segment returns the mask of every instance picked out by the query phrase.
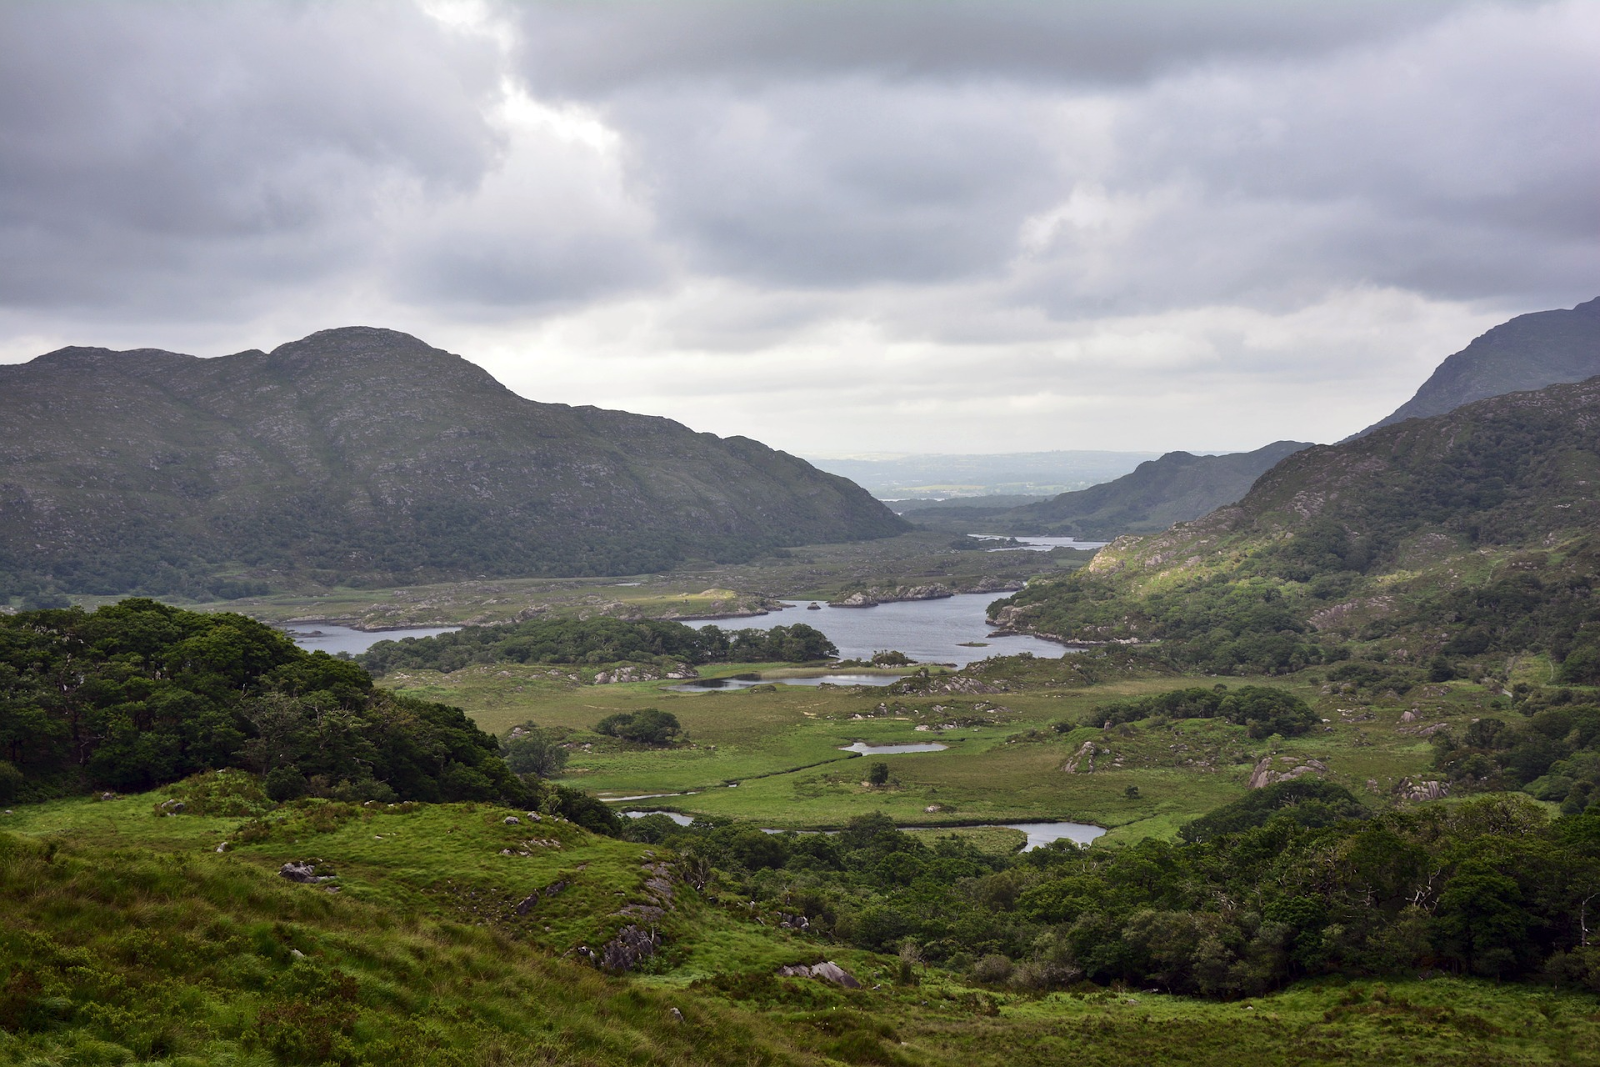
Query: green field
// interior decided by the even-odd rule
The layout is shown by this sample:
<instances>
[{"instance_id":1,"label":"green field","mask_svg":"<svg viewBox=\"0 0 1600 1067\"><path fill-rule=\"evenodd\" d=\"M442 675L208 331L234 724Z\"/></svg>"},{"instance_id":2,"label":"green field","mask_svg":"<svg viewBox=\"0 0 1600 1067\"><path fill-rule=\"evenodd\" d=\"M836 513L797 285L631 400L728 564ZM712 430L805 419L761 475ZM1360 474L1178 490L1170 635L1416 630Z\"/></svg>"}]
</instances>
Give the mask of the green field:
<instances>
[{"instance_id":1,"label":"green field","mask_svg":"<svg viewBox=\"0 0 1600 1067\"><path fill-rule=\"evenodd\" d=\"M705 693L673 693L670 682L586 685L551 676L553 668L495 665L452 672L398 671L383 682L408 693L461 706L485 729L499 734L524 721L571 730L566 782L605 797L694 793L633 803L632 807L747 819L778 828L836 828L859 814L882 810L904 825L946 825L1033 820L1087 821L1113 830L1112 840L1173 836L1179 823L1243 794L1252 768L1268 753L1318 759L1330 767L1329 777L1375 802L1383 802L1401 779L1425 774L1432 752L1418 728L1439 723L1462 725L1485 710L1494 695L1463 681L1432 687L1419 699L1366 701L1321 692L1321 685L1305 680L1231 678L1228 683L1281 685L1306 699L1327 723L1301 738L1251 740L1243 728L1212 720L1058 733L1055 724L1079 721L1103 702L1194 685L1194 680L1153 674L1126 676L1092 688L1031 683L993 694L895 694L883 688L791 686ZM645 707L671 711L681 722L688 740L664 749L630 745L588 732L604 715ZM864 757L839 750L857 740L871 744L944 743L946 751ZM1087 740L1104 749L1090 773L1067 773L1063 767ZM888 788L863 785L869 763L883 761L891 770ZM719 673L744 673L772 665L736 665Z\"/></svg>"}]
</instances>

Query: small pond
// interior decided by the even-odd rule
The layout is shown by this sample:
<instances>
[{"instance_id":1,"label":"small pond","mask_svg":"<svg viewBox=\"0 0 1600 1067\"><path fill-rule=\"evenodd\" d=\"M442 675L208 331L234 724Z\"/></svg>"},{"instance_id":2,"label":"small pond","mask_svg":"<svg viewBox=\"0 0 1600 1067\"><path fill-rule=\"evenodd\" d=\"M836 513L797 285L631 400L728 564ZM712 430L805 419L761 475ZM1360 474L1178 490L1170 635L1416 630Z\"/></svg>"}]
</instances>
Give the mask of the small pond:
<instances>
[{"instance_id":1,"label":"small pond","mask_svg":"<svg viewBox=\"0 0 1600 1067\"><path fill-rule=\"evenodd\" d=\"M1020 536L1015 538L1016 544L1009 543L986 549L990 551L1012 551L1021 550L1043 552L1059 547L1089 550L1097 550L1105 546L1109 542L1083 541L1070 537L1046 536ZM1004 541L1004 537L974 534L970 535L982 541Z\"/></svg>"},{"instance_id":2,"label":"small pond","mask_svg":"<svg viewBox=\"0 0 1600 1067\"><path fill-rule=\"evenodd\" d=\"M327 623L296 623L284 627L285 631L297 646L308 651L324 651L331 655L343 652L352 655L362 654L379 641L430 637L458 630L462 627L427 627L374 631L363 631Z\"/></svg>"},{"instance_id":3,"label":"small pond","mask_svg":"<svg viewBox=\"0 0 1600 1067\"><path fill-rule=\"evenodd\" d=\"M923 743L872 745L860 740L848 746L842 746L840 750L868 755L915 753L941 751L947 749L948 745L937 743Z\"/></svg>"},{"instance_id":4,"label":"small pond","mask_svg":"<svg viewBox=\"0 0 1600 1067\"><path fill-rule=\"evenodd\" d=\"M968 827L949 827L902 825L898 829L934 833L959 829L985 829L998 828L1020 830L1026 835L1026 841L1021 851L1025 852L1042 847L1056 840L1066 839L1084 847L1106 833L1105 829L1094 825L1071 822L1030 822L1007 824L985 824ZM777 834L792 832L803 834L823 833L834 836L838 831L790 830L763 828L762 833Z\"/></svg>"}]
</instances>

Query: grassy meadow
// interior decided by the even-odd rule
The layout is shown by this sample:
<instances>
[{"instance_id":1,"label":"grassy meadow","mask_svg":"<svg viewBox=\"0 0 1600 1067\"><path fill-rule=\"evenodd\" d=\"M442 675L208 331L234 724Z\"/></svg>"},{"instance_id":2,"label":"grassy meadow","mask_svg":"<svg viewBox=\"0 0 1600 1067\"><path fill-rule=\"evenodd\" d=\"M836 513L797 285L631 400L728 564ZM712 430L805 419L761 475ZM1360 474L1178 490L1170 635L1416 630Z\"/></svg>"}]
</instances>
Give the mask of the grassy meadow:
<instances>
[{"instance_id":1,"label":"grassy meadow","mask_svg":"<svg viewBox=\"0 0 1600 1067\"><path fill-rule=\"evenodd\" d=\"M1090 688L1025 681L1006 691L979 695L939 692L901 694L887 687L786 685L697 693L674 692L670 682L583 685L550 668L496 664L452 672L402 671L382 681L408 693L461 706L485 729L499 734L526 720L571 731L565 782L605 797L693 793L632 803L629 807L754 820L776 828L837 828L856 815L882 810L901 824L943 825L1040 820L1088 821L1112 829L1111 840L1173 836L1180 823L1241 795L1257 761L1269 754L1321 760L1333 779L1374 802L1384 803L1402 778L1426 775L1432 752L1423 729L1440 723L1464 724L1488 707L1496 695L1466 681L1433 686L1421 698L1360 700L1324 691L1318 680L1230 678L1227 683L1281 685L1307 700L1326 723L1299 738L1250 739L1244 728L1216 720L1191 720L1160 726L1055 729L1085 719L1101 703L1197 684L1195 679L1149 674L1120 677ZM666 749L632 745L589 732L605 715L647 707L669 711L681 721L687 739ZM936 742L949 746L945 751L863 757L839 749L859 740L876 745ZM890 767L888 787L866 786L868 765L881 761ZM1086 743L1094 745L1093 771L1064 769ZM706 674L747 673L775 666L733 665Z\"/></svg>"}]
</instances>

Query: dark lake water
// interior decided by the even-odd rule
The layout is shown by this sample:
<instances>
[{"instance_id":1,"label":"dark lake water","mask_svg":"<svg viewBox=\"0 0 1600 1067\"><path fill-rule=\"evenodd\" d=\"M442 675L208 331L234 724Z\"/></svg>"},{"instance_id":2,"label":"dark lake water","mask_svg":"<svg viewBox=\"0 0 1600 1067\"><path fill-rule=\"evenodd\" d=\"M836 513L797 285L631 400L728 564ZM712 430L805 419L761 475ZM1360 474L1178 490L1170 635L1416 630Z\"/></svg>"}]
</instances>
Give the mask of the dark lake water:
<instances>
[{"instance_id":1,"label":"dark lake water","mask_svg":"<svg viewBox=\"0 0 1600 1067\"><path fill-rule=\"evenodd\" d=\"M364 652L374 644L383 640L398 640L408 637L429 637L457 630L462 627L436 627L373 631L362 631L327 623L307 623L288 626L284 630L298 646L309 651L325 651L331 655L343 652L356 655Z\"/></svg>"},{"instance_id":2,"label":"dark lake water","mask_svg":"<svg viewBox=\"0 0 1600 1067\"><path fill-rule=\"evenodd\" d=\"M985 620L986 607L1005 594L962 594L937 600L883 603L871 608L835 608L822 604L819 610L807 610L808 601L785 601L787 610L765 616L717 623L725 629L765 629L778 625L806 624L822 631L838 648L842 658L869 660L875 651L897 650L920 662L954 663L959 666L994 655L1013 655L1023 652L1058 659L1066 650L1060 645L1029 636L989 637L990 629Z\"/></svg>"}]
</instances>

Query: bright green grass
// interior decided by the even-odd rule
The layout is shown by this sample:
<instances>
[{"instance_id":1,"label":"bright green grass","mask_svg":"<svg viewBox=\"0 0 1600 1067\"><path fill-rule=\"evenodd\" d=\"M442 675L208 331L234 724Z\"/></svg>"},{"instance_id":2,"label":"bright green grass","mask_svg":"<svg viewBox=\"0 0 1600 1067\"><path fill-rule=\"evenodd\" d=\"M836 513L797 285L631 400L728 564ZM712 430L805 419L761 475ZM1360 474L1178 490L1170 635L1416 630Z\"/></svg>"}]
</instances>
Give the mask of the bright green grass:
<instances>
[{"instance_id":1,"label":"bright green grass","mask_svg":"<svg viewBox=\"0 0 1600 1067\"><path fill-rule=\"evenodd\" d=\"M677 863L670 853L595 836L549 819L506 826L507 811L491 805L368 807L308 803L276 812L265 822L152 814L160 793L103 802L78 800L15 809L0 844L0 1063L347 1063L428 1064L640 1063L1177 1064L1600 1064L1600 1004L1591 996L1456 980L1310 985L1244 1003L1212 1003L1134 991L1045 995L973 987L930 969L916 986L899 984L898 962L775 928L738 901L700 895L680 878L658 925L667 942L650 975L623 981L557 958L578 942L593 943L625 920L618 912L649 901L644 864ZM849 992L809 980L773 980L778 965L835 958L870 988ZM312 858L339 875L340 892L285 882L272 872L289 858ZM555 878L570 886L517 917L513 902ZM1007 831L960 831L1000 851L1019 844ZM223 855L214 852L217 837L253 840Z\"/></svg>"}]
</instances>

